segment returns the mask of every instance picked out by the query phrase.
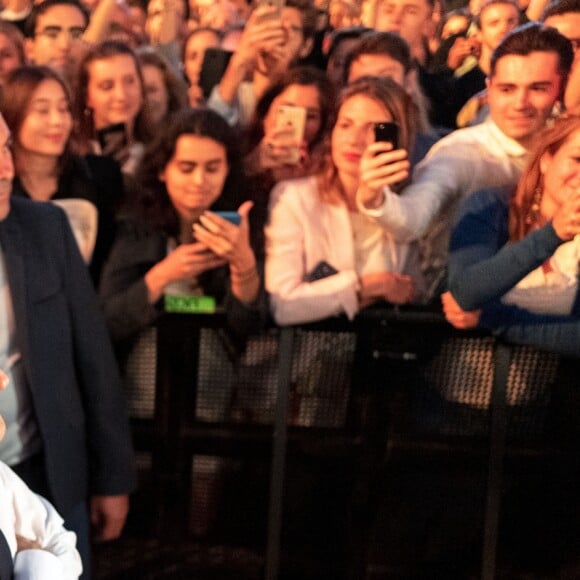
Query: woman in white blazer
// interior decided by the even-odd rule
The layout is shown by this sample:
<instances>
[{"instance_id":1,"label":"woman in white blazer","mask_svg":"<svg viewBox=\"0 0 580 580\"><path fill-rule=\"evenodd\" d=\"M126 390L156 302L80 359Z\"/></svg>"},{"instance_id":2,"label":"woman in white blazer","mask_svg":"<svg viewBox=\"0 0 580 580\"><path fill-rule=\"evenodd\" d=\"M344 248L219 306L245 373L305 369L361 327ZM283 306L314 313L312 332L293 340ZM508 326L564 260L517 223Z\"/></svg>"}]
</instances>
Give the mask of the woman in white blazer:
<instances>
[{"instance_id":1,"label":"woman in white blazer","mask_svg":"<svg viewBox=\"0 0 580 580\"><path fill-rule=\"evenodd\" d=\"M279 183L271 193L269 222L266 228L266 288L270 295L272 313L278 324L296 324L316 320L343 313L352 319L361 307L383 300L399 305L418 299L421 287L416 249L413 245L396 243L388 232L375 219L374 208L366 202L375 198L376 190L386 186L396 189L403 186L409 177L408 151L412 148L415 133L417 110L405 92L388 78L369 78L361 79L348 86L339 96L337 119L331 133L331 149L324 170L316 176ZM381 123L396 123L398 131L398 143L375 140L375 126Z\"/></svg>"}]
</instances>

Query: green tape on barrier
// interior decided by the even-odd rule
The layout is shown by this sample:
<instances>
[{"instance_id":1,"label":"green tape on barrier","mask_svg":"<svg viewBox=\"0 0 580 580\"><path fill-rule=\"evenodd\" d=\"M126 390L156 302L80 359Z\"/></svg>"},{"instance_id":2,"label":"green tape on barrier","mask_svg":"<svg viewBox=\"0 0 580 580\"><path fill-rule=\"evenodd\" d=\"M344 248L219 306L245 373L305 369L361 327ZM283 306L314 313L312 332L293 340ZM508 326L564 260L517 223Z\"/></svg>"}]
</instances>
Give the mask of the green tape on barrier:
<instances>
[{"instance_id":1,"label":"green tape on barrier","mask_svg":"<svg viewBox=\"0 0 580 580\"><path fill-rule=\"evenodd\" d=\"M209 296L192 296L170 295L166 295L164 299L164 308L166 312L173 313L187 313L208 314L215 313L216 307L215 297Z\"/></svg>"}]
</instances>

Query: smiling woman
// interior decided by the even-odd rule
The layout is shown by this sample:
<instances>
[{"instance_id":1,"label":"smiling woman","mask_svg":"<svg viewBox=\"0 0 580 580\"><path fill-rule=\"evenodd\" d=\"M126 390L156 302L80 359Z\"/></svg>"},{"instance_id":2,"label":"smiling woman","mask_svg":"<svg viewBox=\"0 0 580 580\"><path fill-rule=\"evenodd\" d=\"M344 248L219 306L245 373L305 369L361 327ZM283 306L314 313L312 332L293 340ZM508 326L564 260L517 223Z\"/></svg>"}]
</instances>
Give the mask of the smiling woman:
<instances>
[{"instance_id":1,"label":"smiling woman","mask_svg":"<svg viewBox=\"0 0 580 580\"><path fill-rule=\"evenodd\" d=\"M352 318L360 308L382 300L400 304L411 302L420 292L421 285L414 246L396 243L389 233L371 217L359 211L359 207L387 185L396 188L407 180L409 172L407 151L413 145L416 109L406 92L389 78L382 79L366 77L348 86L339 97L337 119L331 134L331 155L325 167L316 176L278 183L271 195L269 224L266 230L266 286L271 298L271 307L274 317L279 324L296 324L343 313ZM377 123L396 123L399 135L397 146L385 141L376 142L374 128Z\"/></svg>"},{"instance_id":2,"label":"smiling woman","mask_svg":"<svg viewBox=\"0 0 580 580\"><path fill-rule=\"evenodd\" d=\"M68 89L58 74L46 67L24 66L12 72L5 83L2 99L2 112L12 134L14 162L16 173L13 188L14 194L40 201L52 201L62 206L66 211L85 261L89 262L94 281L98 281L101 268L111 246L114 233L114 211L123 194L121 175L115 163L107 159L90 156L82 157L71 154L71 133L73 124Z\"/></svg>"},{"instance_id":3,"label":"smiling woman","mask_svg":"<svg viewBox=\"0 0 580 580\"><path fill-rule=\"evenodd\" d=\"M124 173L133 174L143 154L144 145L150 140L152 130L142 74L137 58L132 50L126 45L117 41L107 41L94 47L85 55L80 64L77 79L73 111L78 124L76 135L77 144L81 152L106 155L115 158L120 164Z\"/></svg>"},{"instance_id":4,"label":"smiling woman","mask_svg":"<svg viewBox=\"0 0 580 580\"><path fill-rule=\"evenodd\" d=\"M244 201L244 189L235 135L224 120L215 113L205 110L190 110L178 114L149 149L139 170L140 186L123 214L122 224L111 257L105 269L102 289L106 315L113 338L119 341L133 340L156 320L163 307L163 297L167 294L193 295L210 294L220 304L226 304L232 331L242 336L261 323L262 315L260 309L263 299L255 255L250 240L249 214L252 204ZM237 210L241 217L241 225L235 225L220 217L214 210Z\"/></svg>"},{"instance_id":5,"label":"smiling woman","mask_svg":"<svg viewBox=\"0 0 580 580\"><path fill-rule=\"evenodd\" d=\"M217 113L198 109L178 113L147 151L139 172L140 186L123 213L117 239L104 272L101 293L106 318L126 380L132 413L152 413L152 407L143 408L139 403L144 397L152 406L154 381L144 387L144 380L131 389L131 361L146 349L154 349L155 337L153 326L164 310L164 297L209 297L226 311L228 337L237 348L242 346L248 334L262 327L266 316L265 299L254 250L250 240L249 214L252 204L244 201L244 187L235 133ZM215 210L238 210L242 222L237 226L221 217Z\"/></svg>"},{"instance_id":6,"label":"smiling woman","mask_svg":"<svg viewBox=\"0 0 580 580\"><path fill-rule=\"evenodd\" d=\"M577 239L580 234L580 116L564 115L539 139L515 192L509 189L484 190L474 194L467 199L452 235L449 265L449 291L442 296L447 319L457 328L467 328L478 325L492 330L516 342L532 345L576 357L580 338L578 287L578 269L580 250Z\"/></svg>"}]
</instances>

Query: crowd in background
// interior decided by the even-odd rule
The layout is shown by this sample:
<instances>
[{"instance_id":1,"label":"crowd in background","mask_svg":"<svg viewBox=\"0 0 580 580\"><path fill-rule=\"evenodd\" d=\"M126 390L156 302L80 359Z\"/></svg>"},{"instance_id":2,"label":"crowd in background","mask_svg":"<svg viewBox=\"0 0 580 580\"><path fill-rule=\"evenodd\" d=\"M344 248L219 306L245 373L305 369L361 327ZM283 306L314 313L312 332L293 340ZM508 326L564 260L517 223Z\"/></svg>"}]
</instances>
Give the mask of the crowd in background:
<instances>
[{"instance_id":1,"label":"crowd in background","mask_svg":"<svg viewBox=\"0 0 580 580\"><path fill-rule=\"evenodd\" d=\"M81 494L103 498L92 505L82 524L116 521L100 527L105 539L120 534L134 477L128 472L116 479L99 458L114 441L124 440L114 464L130 453L122 404L114 417L120 429L113 435L101 426L121 391L116 365L125 379L134 354L155 348L154 325L171 296L207 300L226 309L228 351L240 357L247 337L264 328L270 318L281 325L307 322L341 314L352 318L362 309L381 302L441 307L450 323L459 328L483 327L516 341L574 356L580 352L578 281L580 218L580 0L476 0L448 5L442 0L294 0L249 3L244 0L43 0L5 0L0 16L0 100L4 195L50 203L46 219L55 227L30 238L51 265L44 281L35 269L33 306L50 294L52 284L64 288L68 325L51 313L55 336L69 336L63 365L74 369L81 432L99 433L103 450L71 455L84 475ZM17 212L40 212L33 204L7 201L0 223L0 245L5 261L0 305L7 316L0 339L0 365L18 396L2 392L0 403L8 428L0 458L53 502L68 522L82 497L61 497L51 454L50 420L42 417L35 385L48 379L26 359L36 355L17 325L33 315L19 310L6 230ZM86 411L105 386L83 387L97 363L108 367L115 394ZM82 320L98 337L92 347L79 334ZM99 463L103 485L93 485L93 463ZM28 470L44 472L39 488ZM116 357L116 364L103 330L106 324ZM70 239L62 248L50 235ZM88 547L80 550L88 571Z\"/></svg>"}]
</instances>

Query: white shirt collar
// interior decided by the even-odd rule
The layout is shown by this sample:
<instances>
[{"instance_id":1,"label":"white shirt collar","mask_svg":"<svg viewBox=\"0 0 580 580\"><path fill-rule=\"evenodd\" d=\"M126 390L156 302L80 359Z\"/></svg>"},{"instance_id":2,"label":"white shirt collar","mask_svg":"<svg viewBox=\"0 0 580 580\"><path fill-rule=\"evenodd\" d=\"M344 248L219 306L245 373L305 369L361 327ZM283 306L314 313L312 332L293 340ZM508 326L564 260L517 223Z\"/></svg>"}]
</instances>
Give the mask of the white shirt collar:
<instances>
[{"instance_id":1,"label":"white shirt collar","mask_svg":"<svg viewBox=\"0 0 580 580\"><path fill-rule=\"evenodd\" d=\"M521 158L528 154L528 150L519 143L506 135L500 129L490 117L487 118L485 122L489 131L490 137L509 157Z\"/></svg>"}]
</instances>

